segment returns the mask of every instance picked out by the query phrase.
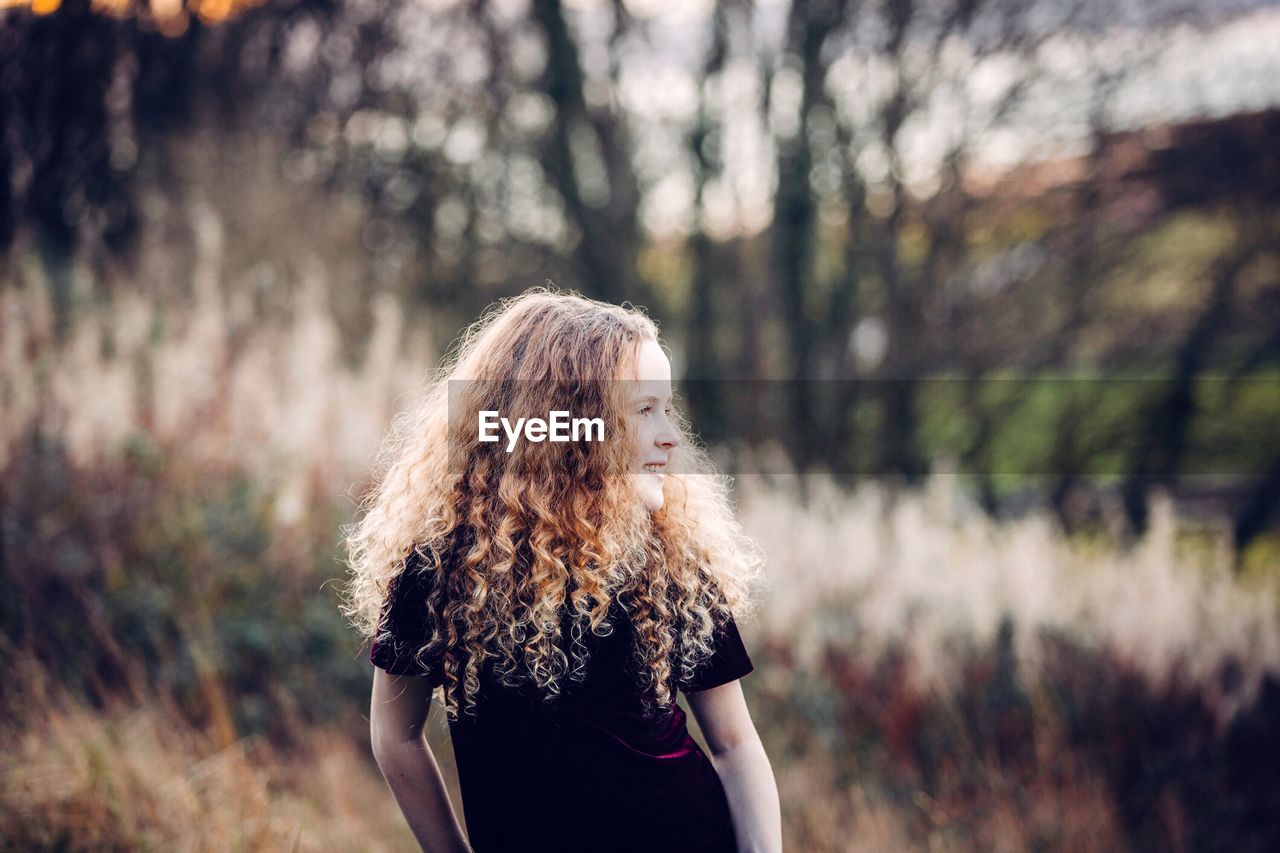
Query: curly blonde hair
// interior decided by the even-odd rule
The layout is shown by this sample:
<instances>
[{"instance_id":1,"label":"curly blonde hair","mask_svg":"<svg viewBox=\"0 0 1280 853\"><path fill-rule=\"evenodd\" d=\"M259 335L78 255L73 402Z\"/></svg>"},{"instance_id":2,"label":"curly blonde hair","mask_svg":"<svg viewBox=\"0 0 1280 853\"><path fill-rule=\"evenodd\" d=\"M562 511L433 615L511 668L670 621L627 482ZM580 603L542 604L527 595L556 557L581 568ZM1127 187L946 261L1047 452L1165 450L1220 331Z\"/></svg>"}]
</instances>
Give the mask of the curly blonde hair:
<instances>
[{"instance_id":1,"label":"curly blonde hair","mask_svg":"<svg viewBox=\"0 0 1280 853\"><path fill-rule=\"evenodd\" d=\"M442 660L446 712L453 721L461 709L473 714L484 662L492 658L495 674L506 686L534 685L545 701L556 698L565 682L584 679L588 654L581 640L585 626L601 636L613 630L606 617L615 598L629 613L636 639L633 651L647 716L674 703L674 692L713 651L713 633L727 617L749 616L762 561L758 546L744 534L728 498L729 480L718 473L682 417L674 418L681 441L671 454L662 508L651 513L644 505L633 473L635 450L618 379L635 375L636 351L643 341L659 341L657 325L640 309L593 301L571 292L539 287L497 304L467 329L411 407L395 419L378 456L373 484L359 505L363 516L345 530L350 576L342 595L342 611L366 639L383 632L389 587L416 552L427 580L430 639L417 652L417 661ZM604 419L606 436L622 436L621 441L518 444L514 450L477 440L477 415L494 409L509 417L543 416L556 409ZM572 618L570 653L564 653L561 618Z\"/></svg>"}]
</instances>

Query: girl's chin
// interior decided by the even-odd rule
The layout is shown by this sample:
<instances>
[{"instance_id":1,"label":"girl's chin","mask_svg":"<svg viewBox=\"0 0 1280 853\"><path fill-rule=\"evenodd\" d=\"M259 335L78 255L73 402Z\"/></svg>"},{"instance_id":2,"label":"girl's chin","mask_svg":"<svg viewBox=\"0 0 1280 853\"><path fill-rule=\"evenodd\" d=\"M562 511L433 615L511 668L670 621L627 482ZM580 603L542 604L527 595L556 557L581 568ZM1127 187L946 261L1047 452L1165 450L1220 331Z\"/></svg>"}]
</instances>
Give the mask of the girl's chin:
<instances>
[{"instance_id":1,"label":"girl's chin","mask_svg":"<svg viewBox=\"0 0 1280 853\"><path fill-rule=\"evenodd\" d=\"M637 484L642 500L647 509L654 511L661 509L665 502L664 489L665 478L663 474L651 472L642 472L638 475L640 479Z\"/></svg>"},{"instance_id":2,"label":"girl's chin","mask_svg":"<svg viewBox=\"0 0 1280 853\"><path fill-rule=\"evenodd\" d=\"M642 496L645 506L651 511L656 511L661 509L665 501L665 497L660 485L656 487L649 485L642 489Z\"/></svg>"}]
</instances>

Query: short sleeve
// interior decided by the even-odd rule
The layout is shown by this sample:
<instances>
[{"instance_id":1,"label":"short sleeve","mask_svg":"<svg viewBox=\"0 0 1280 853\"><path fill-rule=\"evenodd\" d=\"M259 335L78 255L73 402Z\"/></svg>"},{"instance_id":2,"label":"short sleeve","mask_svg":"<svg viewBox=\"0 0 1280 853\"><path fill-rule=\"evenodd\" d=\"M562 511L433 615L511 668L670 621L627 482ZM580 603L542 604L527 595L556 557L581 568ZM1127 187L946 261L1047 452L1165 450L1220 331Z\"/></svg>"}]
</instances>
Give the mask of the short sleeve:
<instances>
[{"instance_id":1,"label":"short sleeve","mask_svg":"<svg viewBox=\"0 0 1280 853\"><path fill-rule=\"evenodd\" d=\"M417 660L417 653L430 639L432 628L431 615L426 604L429 591L428 578L416 553L409 558L403 571L392 580L382 612L382 621L370 651L370 660L376 666L394 675L430 678L433 686L443 684L443 669L438 655L425 663Z\"/></svg>"},{"instance_id":2,"label":"short sleeve","mask_svg":"<svg viewBox=\"0 0 1280 853\"><path fill-rule=\"evenodd\" d=\"M736 622L730 615L727 620L718 627L713 639L714 649L713 653L698 669L691 680L681 686L685 693L709 689L740 678L752 672L754 667L741 638Z\"/></svg>"}]
</instances>

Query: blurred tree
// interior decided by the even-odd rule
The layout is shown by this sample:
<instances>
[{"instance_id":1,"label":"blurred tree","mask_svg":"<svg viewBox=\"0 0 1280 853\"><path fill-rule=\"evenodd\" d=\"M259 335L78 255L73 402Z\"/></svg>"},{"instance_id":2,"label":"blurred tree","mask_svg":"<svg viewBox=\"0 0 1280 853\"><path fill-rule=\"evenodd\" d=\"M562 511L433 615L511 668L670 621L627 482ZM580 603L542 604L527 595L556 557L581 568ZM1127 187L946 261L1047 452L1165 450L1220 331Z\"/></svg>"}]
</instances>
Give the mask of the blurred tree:
<instances>
[{"instance_id":1,"label":"blurred tree","mask_svg":"<svg viewBox=\"0 0 1280 853\"><path fill-rule=\"evenodd\" d=\"M711 44L704 61L697 114L687 141L694 166L693 230L689 238L692 272L686 335L688 346L686 377L701 380L689 383L688 403L695 422L699 424L701 437L710 442L722 442L729 437L725 411L732 383L725 382L717 386L714 379L727 377L720 354L725 345L719 340L724 318L717 303L717 278L723 265L716 242L708 232L705 192L709 183L721 174L723 166L717 144L722 125L708 105L705 91L707 82L723 71L728 53L731 3L720 3L715 7L711 24Z\"/></svg>"},{"instance_id":2,"label":"blurred tree","mask_svg":"<svg viewBox=\"0 0 1280 853\"><path fill-rule=\"evenodd\" d=\"M823 86L831 56L823 51L831 35L842 22L845 6L826 0L795 0L789 11L783 64L800 77L797 123L777 139L778 153L772 241L775 272L783 309L787 343L790 402L789 422L794 436L793 455L799 471L805 471L815 462L820 444L812 381L817 373L813 358L816 330L810 307L816 287L816 254L818 250L817 205L810 183L815 157L810 136L812 117L819 108L830 110L830 102Z\"/></svg>"},{"instance_id":3,"label":"blurred tree","mask_svg":"<svg viewBox=\"0 0 1280 853\"><path fill-rule=\"evenodd\" d=\"M48 266L61 329L64 325L71 284L66 259L83 232L118 250L135 234L136 216L127 180L136 160L132 113L137 47L126 25L90 12L90 0L69 0L57 14L40 16L23 9L0 16L0 166L4 179L0 186L0 250L8 250L25 226Z\"/></svg>"},{"instance_id":4,"label":"blurred tree","mask_svg":"<svg viewBox=\"0 0 1280 853\"><path fill-rule=\"evenodd\" d=\"M584 288L609 301L651 303L653 294L639 279L636 262L641 237L637 217L640 195L633 167L633 153L622 115L612 106L613 98L602 97L598 106L589 103L585 91L588 84L579 62L577 45L570 33L559 0L533 0L533 12L547 43L548 58L541 86L556 108L554 126L543 152L543 164L564 201L565 208L580 235L574 250ZM613 30L608 40L614 45L624 38L631 20L623 2L612 2ZM616 90L620 65L615 54L609 63L608 91ZM587 188L588 174L593 174L601 186Z\"/></svg>"}]
</instances>

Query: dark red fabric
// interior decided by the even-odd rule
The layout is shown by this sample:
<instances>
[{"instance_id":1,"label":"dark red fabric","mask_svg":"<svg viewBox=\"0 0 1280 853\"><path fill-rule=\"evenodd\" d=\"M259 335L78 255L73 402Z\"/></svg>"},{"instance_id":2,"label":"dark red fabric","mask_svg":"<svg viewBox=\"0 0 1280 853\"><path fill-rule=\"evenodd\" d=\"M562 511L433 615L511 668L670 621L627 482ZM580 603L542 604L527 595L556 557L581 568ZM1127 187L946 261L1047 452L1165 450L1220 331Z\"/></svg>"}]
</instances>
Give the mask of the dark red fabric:
<instances>
[{"instance_id":1,"label":"dark red fabric","mask_svg":"<svg viewBox=\"0 0 1280 853\"><path fill-rule=\"evenodd\" d=\"M613 634L601 638L586 630L582 639L591 651L585 681L568 685L559 704L548 710L529 694L496 686L486 667L475 719L464 714L449 724L469 838L477 853L523 850L592 851L685 851L703 853L733 853L736 849L726 793L712 764L688 732L685 712L677 706L654 718L644 719L630 651L633 635L626 611L615 601L610 613ZM414 557L387 597L385 631L373 642L370 661L392 674L429 678L434 686L443 683L438 660L421 665L411 658L429 631L424 579ZM686 692L708 689L744 676L755 669L731 618L717 630L715 652L688 683L674 685Z\"/></svg>"}]
</instances>

